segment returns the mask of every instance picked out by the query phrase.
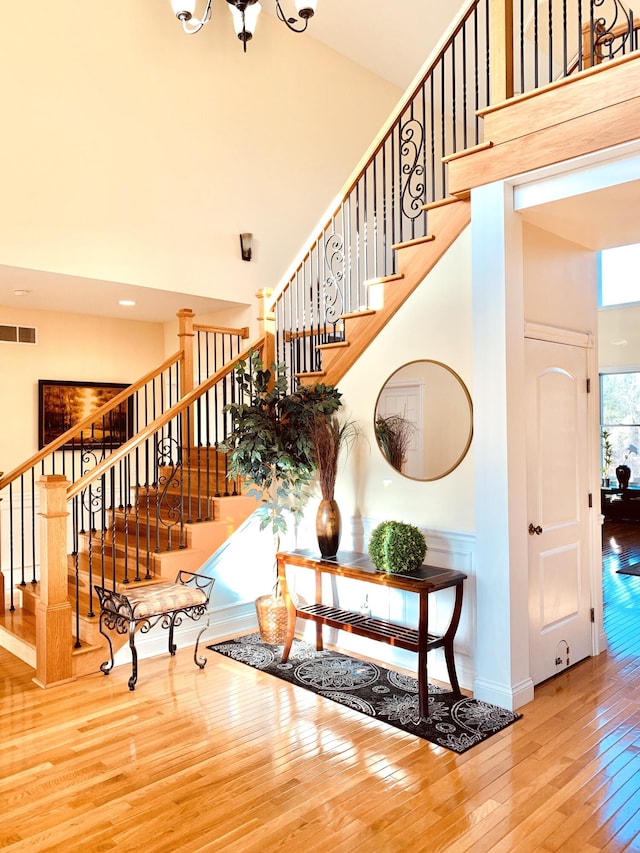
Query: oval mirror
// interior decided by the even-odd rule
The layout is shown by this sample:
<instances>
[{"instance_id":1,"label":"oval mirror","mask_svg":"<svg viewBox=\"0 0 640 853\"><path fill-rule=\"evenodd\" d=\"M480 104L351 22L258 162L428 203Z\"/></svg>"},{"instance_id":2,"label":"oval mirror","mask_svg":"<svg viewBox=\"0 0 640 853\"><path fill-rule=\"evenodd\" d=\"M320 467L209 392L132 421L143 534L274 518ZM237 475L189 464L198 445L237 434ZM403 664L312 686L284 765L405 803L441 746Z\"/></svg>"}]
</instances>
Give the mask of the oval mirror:
<instances>
[{"instance_id":1,"label":"oval mirror","mask_svg":"<svg viewBox=\"0 0 640 853\"><path fill-rule=\"evenodd\" d=\"M408 363L393 373L384 384L377 399L374 418L374 426L377 443L384 457L397 471L411 479L426 481L437 480L447 475L459 465L468 451L473 434L472 401L465 384L453 370L444 364L431 360L420 360Z\"/></svg>"}]
</instances>

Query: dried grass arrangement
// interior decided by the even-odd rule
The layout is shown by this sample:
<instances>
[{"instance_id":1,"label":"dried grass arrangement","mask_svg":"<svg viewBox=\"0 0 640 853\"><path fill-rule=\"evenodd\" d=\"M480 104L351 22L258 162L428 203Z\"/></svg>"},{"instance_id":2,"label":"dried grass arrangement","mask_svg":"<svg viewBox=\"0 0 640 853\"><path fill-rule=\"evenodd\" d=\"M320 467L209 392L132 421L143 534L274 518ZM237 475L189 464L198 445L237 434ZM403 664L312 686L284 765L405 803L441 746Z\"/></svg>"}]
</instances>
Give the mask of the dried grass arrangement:
<instances>
[{"instance_id":1,"label":"dried grass arrangement","mask_svg":"<svg viewBox=\"0 0 640 853\"><path fill-rule=\"evenodd\" d=\"M408 450L415 433L415 425L402 416L396 414L387 416L377 415L375 423L375 435L381 451L389 463L398 471L402 473L406 460Z\"/></svg>"},{"instance_id":2,"label":"dried grass arrangement","mask_svg":"<svg viewBox=\"0 0 640 853\"><path fill-rule=\"evenodd\" d=\"M318 473L318 480L323 500L333 500L337 476L340 452L343 448L349 450L359 433L357 423L350 420L342 421L334 414L327 416L319 416L314 419L310 432L310 437L313 450L313 454Z\"/></svg>"}]
</instances>

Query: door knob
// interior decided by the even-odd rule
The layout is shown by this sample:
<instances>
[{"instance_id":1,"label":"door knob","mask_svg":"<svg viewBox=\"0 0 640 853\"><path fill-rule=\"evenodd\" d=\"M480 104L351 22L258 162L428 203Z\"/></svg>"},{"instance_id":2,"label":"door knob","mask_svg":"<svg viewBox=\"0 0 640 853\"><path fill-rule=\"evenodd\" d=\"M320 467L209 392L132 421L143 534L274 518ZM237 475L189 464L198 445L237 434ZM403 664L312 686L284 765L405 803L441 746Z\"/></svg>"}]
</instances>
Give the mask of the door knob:
<instances>
[{"instance_id":1,"label":"door knob","mask_svg":"<svg viewBox=\"0 0 640 853\"><path fill-rule=\"evenodd\" d=\"M541 535L543 531L541 526L540 525L534 526L534 524L530 522L528 529L529 535Z\"/></svg>"}]
</instances>

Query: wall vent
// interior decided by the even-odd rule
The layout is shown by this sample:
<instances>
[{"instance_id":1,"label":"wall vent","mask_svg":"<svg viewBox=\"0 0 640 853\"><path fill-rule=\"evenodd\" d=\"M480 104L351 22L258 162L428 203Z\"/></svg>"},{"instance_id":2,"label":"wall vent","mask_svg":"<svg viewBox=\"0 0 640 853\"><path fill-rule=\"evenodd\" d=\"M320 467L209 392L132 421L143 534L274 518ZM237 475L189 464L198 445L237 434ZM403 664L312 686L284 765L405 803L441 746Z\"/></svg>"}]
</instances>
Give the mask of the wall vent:
<instances>
[{"instance_id":1,"label":"wall vent","mask_svg":"<svg viewBox=\"0 0 640 853\"><path fill-rule=\"evenodd\" d=\"M0 343L4 342L24 344L37 344L37 329L34 327L28 327L9 325L0 325Z\"/></svg>"}]
</instances>

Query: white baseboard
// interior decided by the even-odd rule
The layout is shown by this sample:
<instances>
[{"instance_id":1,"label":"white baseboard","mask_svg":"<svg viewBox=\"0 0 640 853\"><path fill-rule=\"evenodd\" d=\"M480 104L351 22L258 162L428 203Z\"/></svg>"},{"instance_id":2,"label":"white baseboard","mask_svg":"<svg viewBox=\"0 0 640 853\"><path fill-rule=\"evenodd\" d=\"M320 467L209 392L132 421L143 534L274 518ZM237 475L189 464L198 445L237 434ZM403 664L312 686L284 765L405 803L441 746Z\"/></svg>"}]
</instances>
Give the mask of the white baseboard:
<instances>
[{"instance_id":1,"label":"white baseboard","mask_svg":"<svg viewBox=\"0 0 640 853\"><path fill-rule=\"evenodd\" d=\"M513 711L532 701L534 697L534 687L532 679L527 679L519 684L511 686L488 682L477 679L474 683L474 698Z\"/></svg>"}]
</instances>

